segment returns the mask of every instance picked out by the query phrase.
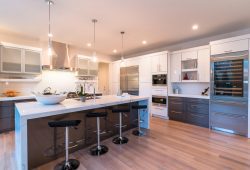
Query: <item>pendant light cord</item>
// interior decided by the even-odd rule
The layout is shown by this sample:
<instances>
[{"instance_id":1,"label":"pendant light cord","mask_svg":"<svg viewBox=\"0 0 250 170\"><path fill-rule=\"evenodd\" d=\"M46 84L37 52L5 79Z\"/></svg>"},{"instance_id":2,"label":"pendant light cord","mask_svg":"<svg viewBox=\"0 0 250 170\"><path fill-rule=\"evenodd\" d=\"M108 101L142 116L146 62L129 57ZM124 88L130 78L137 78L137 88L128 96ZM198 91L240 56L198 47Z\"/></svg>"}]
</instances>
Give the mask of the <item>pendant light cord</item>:
<instances>
[{"instance_id":1,"label":"pendant light cord","mask_svg":"<svg viewBox=\"0 0 250 170\"><path fill-rule=\"evenodd\" d=\"M94 54L96 54L96 34L95 36L96 32L96 24L97 20L96 19L92 19L92 21L94 25L94 34L93 39L94 37L93 41L94 49Z\"/></svg>"},{"instance_id":2,"label":"pendant light cord","mask_svg":"<svg viewBox=\"0 0 250 170\"><path fill-rule=\"evenodd\" d=\"M121 56L122 54L121 58L123 61L124 57L124 48L123 50L124 46L124 37L123 37L125 32L123 31L121 32L122 38L122 51Z\"/></svg>"}]
</instances>

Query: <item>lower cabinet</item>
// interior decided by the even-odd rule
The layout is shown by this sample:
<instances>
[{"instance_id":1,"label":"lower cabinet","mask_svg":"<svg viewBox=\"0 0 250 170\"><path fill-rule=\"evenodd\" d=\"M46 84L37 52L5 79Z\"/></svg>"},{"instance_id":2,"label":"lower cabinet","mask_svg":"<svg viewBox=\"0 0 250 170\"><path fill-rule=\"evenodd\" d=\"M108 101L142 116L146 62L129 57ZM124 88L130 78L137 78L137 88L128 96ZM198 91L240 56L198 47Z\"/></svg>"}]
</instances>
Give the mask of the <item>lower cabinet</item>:
<instances>
[{"instance_id":1,"label":"lower cabinet","mask_svg":"<svg viewBox=\"0 0 250 170\"><path fill-rule=\"evenodd\" d=\"M4 101L0 101L0 133L10 131L15 129L15 103L26 102L31 101L35 101L35 99L27 99L25 100Z\"/></svg>"},{"instance_id":2,"label":"lower cabinet","mask_svg":"<svg viewBox=\"0 0 250 170\"><path fill-rule=\"evenodd\" d=\"M183 98L185 97L169 97L168 102L169 100L169 112L168 112L170 120L174 120L192 124L204 127L209 127L209 100L207 99Z\"/></svg>"}]
</instances>

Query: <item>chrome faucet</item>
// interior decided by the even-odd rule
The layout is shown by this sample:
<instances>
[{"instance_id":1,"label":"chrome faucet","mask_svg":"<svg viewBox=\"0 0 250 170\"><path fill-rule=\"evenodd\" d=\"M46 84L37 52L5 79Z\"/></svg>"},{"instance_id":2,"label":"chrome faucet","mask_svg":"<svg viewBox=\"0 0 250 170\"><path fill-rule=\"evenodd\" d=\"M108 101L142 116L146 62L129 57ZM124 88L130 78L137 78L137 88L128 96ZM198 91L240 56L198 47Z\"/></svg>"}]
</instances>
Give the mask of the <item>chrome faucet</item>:
<instances>
[{"instance_id":1,"label":"chrome faucet","mask_svg":"<svg viewBox=\"0 0 250 170\"><path fill-rule=\"evenodd\" d=\"M93 97L95 102L96 97L95 90L95 85L93 89L94 89Z\"/></svg>"}]
</instances>

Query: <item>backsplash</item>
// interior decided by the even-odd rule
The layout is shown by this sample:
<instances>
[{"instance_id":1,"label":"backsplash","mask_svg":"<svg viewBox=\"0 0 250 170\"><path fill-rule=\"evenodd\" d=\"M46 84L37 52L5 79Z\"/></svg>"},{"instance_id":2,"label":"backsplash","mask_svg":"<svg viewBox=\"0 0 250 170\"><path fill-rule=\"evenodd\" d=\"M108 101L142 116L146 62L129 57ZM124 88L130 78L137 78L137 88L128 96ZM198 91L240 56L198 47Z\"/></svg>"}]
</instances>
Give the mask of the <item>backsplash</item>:
<instances>
[{"instance_id":1,"label":"backsplash","mask_svg":"<svg viewBox=\"0 0 250 170\"><path fill-rule=\"evenodd\" d=\"M180 91L179 93L182 94L199 95L203 92L205 88L210 87L210 84L208 83L172 83L172 87L171 91L168 93L173 94L173 90L172 89L178 87ZM209 95L210 91L210 89L208 92Z\"/></svg>"},{"instance_id":2,"label":"backsplash","mask_svg":"<svg viewBox=\"0 0 250 170\"><path fill-rule=\"evenodd\" d=\"M76 77L74 72L56 71L43 71L41 77L41 81L39 82L1 82L0 85L0 93L2 94L4 91L9 90L15 90L22 93L19 94L22 95L30 95L32 91L38 92L42 92L46 87L51 87L53 91L54 90L57 90L57 92L62 92L66 91L67 92L76 90L76 85L80 83L82 84L86 81L78 81L78 78ZM86 92L93 92L93 86L95 85L97 90L98 85L97 80L87 80L86 83L85 88L86 86Z\"/></svg>"}]
</instances>

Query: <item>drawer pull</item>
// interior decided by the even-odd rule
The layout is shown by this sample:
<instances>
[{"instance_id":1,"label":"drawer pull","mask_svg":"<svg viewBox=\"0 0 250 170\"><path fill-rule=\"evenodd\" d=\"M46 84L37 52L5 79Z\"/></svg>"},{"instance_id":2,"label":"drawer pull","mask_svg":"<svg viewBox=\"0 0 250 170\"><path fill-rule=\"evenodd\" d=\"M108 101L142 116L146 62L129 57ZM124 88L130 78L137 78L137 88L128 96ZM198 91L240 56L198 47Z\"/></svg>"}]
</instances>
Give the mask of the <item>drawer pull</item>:
<instances>
[{"instance_id":1,"label":"drawer pull","mask_svg":"<svg viewBox=\"0 0 250 170\"><path fill-rule=\"evenodd\" d=\"M171 112L171 113L178 114L182 114L182 112L172 111Z\"/></svg>"}]
</instances>

